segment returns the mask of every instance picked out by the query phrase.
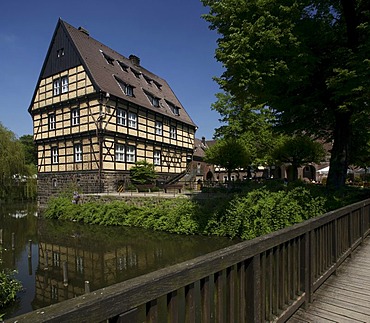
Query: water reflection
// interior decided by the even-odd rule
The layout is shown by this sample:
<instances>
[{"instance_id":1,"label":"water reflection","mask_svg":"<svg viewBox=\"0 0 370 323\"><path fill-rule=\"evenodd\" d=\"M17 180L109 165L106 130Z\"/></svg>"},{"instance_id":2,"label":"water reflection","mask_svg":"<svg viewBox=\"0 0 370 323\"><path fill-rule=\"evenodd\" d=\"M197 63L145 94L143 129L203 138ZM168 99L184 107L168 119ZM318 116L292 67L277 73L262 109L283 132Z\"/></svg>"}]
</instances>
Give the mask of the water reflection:
<instances>
[{"instance_id":1,"label":"water reflection","mask_svg":"<svg viewBox=\"0 0 370 323\"><path fill-rule=\"evenodd\" d=\"M84 294L86 289L91 291L153 271L221 248L234 243L227 239L193 236L181 236L133 228L88 226L76 223L44 220L34 216L36 211L29 206L21 212L13 213L1 208L1 220L0 229L2 233L3 241L0 248L0 268L10 268L19 270L17 277L21 281L26 290L20 294L20 299L12 308L7 311L7 317L14 316ZM12 246L12 235L14 239L14 250Z\"/></svg>"}]
</instances>

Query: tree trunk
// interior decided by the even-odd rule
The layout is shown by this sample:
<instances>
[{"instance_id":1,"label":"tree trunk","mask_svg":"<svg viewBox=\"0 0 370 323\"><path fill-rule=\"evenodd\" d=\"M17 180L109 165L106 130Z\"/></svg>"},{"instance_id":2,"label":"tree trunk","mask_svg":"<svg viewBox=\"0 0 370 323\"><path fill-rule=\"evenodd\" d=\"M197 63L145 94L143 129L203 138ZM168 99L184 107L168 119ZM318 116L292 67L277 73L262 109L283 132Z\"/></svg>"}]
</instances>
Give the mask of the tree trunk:
<instances>
[{"instance_id":1,"label":"tree trunk","mask_svg":"<svg viewBox=\"0 0 370 323\"><path fill-rule=\"evenodd\" d=\"M335 115L336 122L334 131L333 136L333 147L331 152L330 167L327 182L327 187L333 189L338 189L345 186L345 182L347 173L348 163L348 149L351 138L350 124L351 112L343 113L338 113L338 111Z\"/></svg>"}]
</instances>

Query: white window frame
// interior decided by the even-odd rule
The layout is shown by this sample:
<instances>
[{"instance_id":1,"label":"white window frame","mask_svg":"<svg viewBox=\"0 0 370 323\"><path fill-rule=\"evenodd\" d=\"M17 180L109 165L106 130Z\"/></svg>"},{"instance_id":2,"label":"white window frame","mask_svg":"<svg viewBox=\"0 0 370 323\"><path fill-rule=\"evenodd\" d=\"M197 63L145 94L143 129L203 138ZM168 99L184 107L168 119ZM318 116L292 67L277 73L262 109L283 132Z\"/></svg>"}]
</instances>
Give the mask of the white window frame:
<instances>
[{"instance_id":1,"label":"white window frame","mask_svg":"<svg viewBox=\"0 0 370 323\"><path fill-rule=\"evenodd\" d=\"M80 143L74 145L74 161L77 162L82 162L83 160L82 156L83 156L82 144Z\"/></svg>"},{"instance_id":2,"label":"white window frame","mask_svg":"<svg viewBox=\"0 0 370 323\"><path fill-rule=\"evenodd\" d=\"M53 95L55 96L60 95L61 89L61 85L59 77L58 79L53 80Z\"/></svg>"},{"instance_id":3,"label":"white window frame","mask_svg":"<svg viewBox=\"0 0 370 323\"><path fill-rule=\"evenodd\" d=\"M117 111L117 125L126 126L127 124L127 114L125 110L118 108Z\"/></svg>"},{"instance_id":4,"label":"white window frame","mask_svg":"<svg viewBox=\"0 0 370 323\"><path fill-rule=\"evenodd\" d=\"M175 126L170 126L170 138L172 139L176 139L177 137L177 130Z\"/></svg>"},{"instance_id":5,"label":"white window frame","mask_svg":"<svg viewBox=\"0 0 370 323\"><path fill-rule=\"evenodd\" d=\"M76 108L71 110L71 125L74 126L79 125L80 123L80 117L79 108Z\"/></svg>"},{"instance_id":6,"label":"white window frame","mask_svg":"<svg viewBox=\"0 0 370 323\"><path fill-rule=\"evenodd\" d=\"M126 161L129 163L135 163L136 159L136 150L135 146L127 146L126 151Z\"/></svg>"},{"instance_id":7,"label":"white window frame","mask_svg":"<svg viewBox=\"0 0 370 323\"><path fill-rule=\"evenodd\" d=\"M137 114L132 112L129 112L128 115L128 127L136 129L137 127Z\"/></svg>"},{"instance_id":8,"label":"white window frame","mask_svg":"<svg viewBox=\"0 0 370 323\"><path fill-rule=\"evenodd\" d=\"M162 135L163 133L163 123L160 121L156 121L155 127L155 131L156 135Z\"/></svg>"},{"instance_id":9,"label":"white window frame","mask_svg":"<svg viewBox=\"0 0 370 323\"><path fill-rule=\"evenodd\" d=\"M125 150L125 145L121 144L115 144L115 160L120 162L124 162L125 160L125 154L126 148Z\"/></svg>"},{"instance_id":10,"label":"white window frame","mask_svg":"<svg viewBox=\"0 0 370 323\"><path fill-rule=\"evenodd\" d=\"M61 78L61 93L64 94L62 93L67 93L68 91L68 76L65 76Z\"/></svg>"},{"instance_id":11,"label":"white window frame","mask_svg":"<svg viewBox=\"0 0 370 323\"><path fill-rule=\"evenodd\" d=\"M48 116L49 130L55 130L56 128L56 116L55 114L51 114Z\"/></svg>"},{"instance_id":12,"label":"white window frame","mask_svg":"<svg viewBox=\"0 0 370 323\"><path fill-rule=\"evenodd\" d=\"M133 87L131 85L127 84L126 84L124 88L124 91L127 96L131 96L132 98L133 94Z\"/></svg>"},{"instance_id":13,"label":"white window frame","mask_svg":"<svg viewBox=\"0 0 370 323\"><path fill-rule=\"evenodd\" d=\"M160 165L161 165L161 152L160 150L156 150L154 151L153 160L153 164L157 166Z\"/></svg>"},{"instance_id":14,"label":"white window frame","mask_svg":"<svg viewBox=\"0 0 370 323\"><path fill-rule=\"evenodd\" d=\"M59 163L58 148L59 147L52 147L51 150L52 164L57 164Z\"/></svg>"}]
</instances>

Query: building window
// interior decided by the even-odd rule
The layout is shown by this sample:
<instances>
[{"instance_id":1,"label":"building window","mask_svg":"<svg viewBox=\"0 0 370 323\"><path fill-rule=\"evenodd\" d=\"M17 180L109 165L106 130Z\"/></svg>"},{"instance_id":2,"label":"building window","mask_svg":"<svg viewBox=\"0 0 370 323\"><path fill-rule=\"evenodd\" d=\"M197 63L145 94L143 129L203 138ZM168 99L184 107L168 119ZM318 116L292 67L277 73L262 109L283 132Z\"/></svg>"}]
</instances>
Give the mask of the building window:
<instances>
[{"instance_id":1,"label":"building window","mask_svg":"<svg viewBox=\"0 0 370 323\"><path fill-rule=\"evenodd\" d=\"M68 91L68 77L66 76L64 77L62 77L61 80L62 89L62 93L67 93Z\"/></svg>"},{"instance_id":2,"label":"building window","mask_svg":"<svg viewBox=\"0 0 370 323\"><path fill-rule=\"evenodd\" d=\"M58 286L56 285L52 285L51 288L50 292L51 294L50 296L53 301L58 301Z\"/></svg>"},{"instance_id":3,"label":"building window","mask_svg":"<svg viewBox=\"0 0 370 323\"><path fill-rule=\"evenodd\" d=\"M64 56L65 52L64 53L64 48L60 48L62 49L57 50L57 57L59 58L63 56Z\"/></svg>"},{"instance_id":4,"label":"building window","mask_svg":"<svg viewBox=\"0 0 370 323\"><path fill-rule=\"evenodd\" d=\"M123 71L128 72L128 65L127 65L122 62L118 61L119 66L120 66Z\"/></svg>"},{"instance_id":5,"label":"building window","mask_svg":"<svg viewBox=\"0 0 370 323\"><path fill-rule=\"evenodd\" d=\"M135 163L136 157L136 150L134 146L128 146L127 149L126 157L126 161L130 163Z\"/></svg>"},{"instance_id":6,"label":"building window","mask_svg":"<svg viewBox=\"0 0 370 323\"><path fill-rule=\"evenodd\" d=\"M82 144L78 144L74 145L74 158L75 162L82 162Z\"/></svg>"},{"instance_id":7,"label":"building window","mask_svg":"<svg viewBox=\"0 0 370 323\"><path fill-rule=\"evenodd\" d=\"M56 118L55 114L50 114L48 118L49 118L48 123L49 121L49 130L55 130L56 128Z\"/></svg>"},{"instance_id":8,"label":"building window","mask_svg":"<svg viewBox=\"0 0 370 323\"><path fill-rule=\"evenodd\" d=\"M160 99L149 93L145 91L144 91L146 95L152 106L156 107L160 107L159 106Z\"/></svg>"},{"instance_id":9,"label":"building window","mask_svg":"<svg viewBox=\"0 0 370 323\"><path fill-rule=\"evenodd\" d=\"M172 139L176 139L177 136L176 131L176 127L172 126L170 128L170 138Z\"/></svg>"},{"instance_id":10,"label":"building window","mask_svg":"<svg viewBox=\"0 0 370 323\"><path fill-rule=\"evenodd\" d=\"M171 112L175 115L180 115L179 111L179 107L178 107L173 104L169 102L167 102L167 103L170 108Z\"/></svg>"},{"instance_id":11,"label":"building window","mask_svg":"<svg viewBox=\"0 0 370 323\"><path fill-rule=\"evenodd\" d=\"M82 257L77 255L76 258L76 272L80 274L83 274L84 272L83 258Z\"/></svg>"},{"instance_id":12,"label":"building window","mask_svg":"<svg viewBox=\"0 0 370 323\"><path fill-rule=\"evenodd\" d=\"M60 94L60 79L56 79L58 80L54 80L53 83L53 95L56 96Z\"/></svg>"},{"instance_id":13,"label":"building window","mask_svg":"<svg viewBox=\"0 0 370 323\"><path fill-rule=\"evenodd\" d=\"M101 52L102 54L108 64L113 65L114 65L114 59L108 55L103 52L102 50Z\"/></svg>"},{"instance_id":14,"label":"building window","mask_svg":"<svg viewBox=\"0 0 370 323\"><path fill-rule=\"evenodd\" d=\"M161 151L157 150L155 151L154 152L154 158L153 158L154 160L153 161L154 165L161 165Z\"/></svg>"},{"instance_id":15,"label":"building window","mask_svg":"<svg viewBox=\"0 0 370 323\"><path fill-rule=\"evenodd\" d=\"M133 90L133 86L130 85L125 82L119 78L115 76L114 77L124 94L128 96L134 96Z\"/></svg>"},{"instance_id":16,"label":"building window","mask_svg":"<svg viewBox=\"0 0 370 323\"><path fill-rule=\"evenodd\" d=\"M155 130L156 135L162 135L163 129L163 125L161 121L156 121Z\"/></svg>"},{"instance_id":17,"label":"building window","mask_svg":"<svg viewBox=\"0 0 370 323\"><path fill-rule=\"evenodd\" d=\"M131 69L132 73L134 74L136 78L140 78L141 72L136 70L132 68Z\"/></svg>"},{"instance_id":18,"label":"building window","mask_svg":"<svg viewBox=\"0 0 370 323\"><path fill-rule=\"evenodd\" d=\"M133 87L130 85L126 84L124 89L124 93L128 96L133 96Z\"/></svg>"},{"instance_id":19,"label":"building window","mask_svg":"<svg viewBox=\"0 0 370 323\"><path fill-rule=\"evenodd\" d=\"M54 267L60 267L60 253L58 252L54 252L53 250L52 255L53 268Z\"/></svg>"},{"instance_id":20,"label":"building window","mask_svg":"<svg viewBox=\"0 0 370 323\"><path fill-rule=\"evenodd\" d=\"M128 125L131 129L132 128L136 129L137 127L137 115L135 113L129 112L128 117Z\"/></svg>"},{"instance_id":21,"label":"building window","mask_svg":"<svg viewBox=\"0 0 370 323\"><path fill-rule=\"evenodd\" d=\"M76 109L72 109L71 112L71 122L72 126L74 126L79 125L80 121L80 115L79 110L77 107Z\"/></svg>"},{"instance_id":22,"label":"building window","mask_svg":"<svg viewBox=\"0 0 370 323\"><path fill-rule=\"evenodd\" d=\"M61 94L62 93L67 93L68 91L68 78L69 77L65 76L64 77L56 79L53 82L53 95L56 96Z\"/></svg>"},{"instance_id":23,"label":"building window","mask_svg":"<svg viewBox=\"0 0 370 323\"><path fill-rule=\"evenodd\" d=\"M58 147L52 147L52 164L58 164Z\"/></svg>"},{"instance_id":24,"label":"building window","mask_svg":"<svg viewBox=\"0 0 370 323\"><path fill-rule=\"evenodd\" d=\"M127 115L125 110L121 109L117 109L117 124L119 125L126 126L127 120Z\"/></svg>"},{"instance_id":25,"label":"building window","mask_svg":"<svg viewBox=\"0 0 370 323\"><path fill-rule=\"evenodd\" d=\"M120 161L121 162L125 161L125 146L121 144L116 144L115 147L115 157L116 161Z\"/></svg>"}]
</instances>

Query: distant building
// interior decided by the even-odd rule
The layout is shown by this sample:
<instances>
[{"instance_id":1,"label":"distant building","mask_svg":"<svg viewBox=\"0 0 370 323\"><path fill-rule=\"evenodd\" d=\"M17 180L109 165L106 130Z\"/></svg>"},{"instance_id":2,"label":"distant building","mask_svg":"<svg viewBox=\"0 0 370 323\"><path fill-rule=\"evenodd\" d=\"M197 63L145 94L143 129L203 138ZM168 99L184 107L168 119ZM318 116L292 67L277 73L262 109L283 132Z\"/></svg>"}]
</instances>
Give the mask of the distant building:
<instances>
[{"instance_id":1,"label":"distant building","mask_svg":"<svg viewBox=\"0 0 370 323\"><path fill-rule=\"evenodd\" d=\"M38 190L40 201L44 201L50 195L68 187L77 185L82 193L92 193L114 191L120 185L127 182L130 168L139 160L146 160L154 164L157 172L165 179L185 172L193 152L196 126L166 81L141 66L140 59L133 54L127 58L92 38L84 28L75 28L59 19L50 44L29 109L33 120L34 138L38 152Z\"/></svg>"}]
</instances>

